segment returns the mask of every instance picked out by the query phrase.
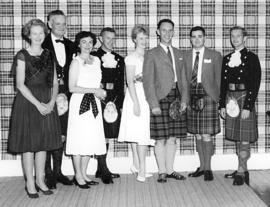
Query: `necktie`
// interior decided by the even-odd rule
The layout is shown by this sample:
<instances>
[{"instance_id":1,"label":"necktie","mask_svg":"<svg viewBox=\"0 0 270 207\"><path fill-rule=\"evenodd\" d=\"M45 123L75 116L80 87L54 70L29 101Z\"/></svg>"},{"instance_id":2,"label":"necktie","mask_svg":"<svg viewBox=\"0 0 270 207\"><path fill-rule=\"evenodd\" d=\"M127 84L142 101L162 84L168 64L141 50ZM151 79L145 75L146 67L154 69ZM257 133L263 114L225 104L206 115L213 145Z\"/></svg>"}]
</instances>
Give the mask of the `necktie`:
<instances>
[{"instance_id":1,"label":"necktie","mask_svg":"<svg viewBox=\"0 0 270 207\"><path fill-rule=\"evenodd\" d=\"M199 53L201 52L196 52L196 56L193 68L192 75L191 83L192 85L196 85L197 83L198 66L199 62Z\"/></svg>"},{"instance_id":2,"label":"necktie","mask_svg":"<svg viewBox=\"0 0 270 207\"><path fill-rule=\"evenodd\" d=\"M167 47L167 54L171 62L172 63L173 63L172 58L172 57L169 47Z\"/></svg>"},{"instance_id":3,"label":"necktie","mask_svg":"<svg viewBox=\"0 0 270 207\"><path fill-rule=\"evenodd\" d=\"M98 110L94 95L92 93L88 93L84 95L80 106L79 115L80 115L85 112L87 112L90 108L90 104L91 102L92 110L95 119L99 112L98 111Z\"/></svg>"},{"instance_id":4,"label":"necktie","mask_svg":"<svg viewBox=\"0 0 270 207\"><path fill-rule=\"evenodd\" d=\"M55 40L56 43L60 43L64 44L64 40L58 39Z\"/></svg>"}]
</instances>

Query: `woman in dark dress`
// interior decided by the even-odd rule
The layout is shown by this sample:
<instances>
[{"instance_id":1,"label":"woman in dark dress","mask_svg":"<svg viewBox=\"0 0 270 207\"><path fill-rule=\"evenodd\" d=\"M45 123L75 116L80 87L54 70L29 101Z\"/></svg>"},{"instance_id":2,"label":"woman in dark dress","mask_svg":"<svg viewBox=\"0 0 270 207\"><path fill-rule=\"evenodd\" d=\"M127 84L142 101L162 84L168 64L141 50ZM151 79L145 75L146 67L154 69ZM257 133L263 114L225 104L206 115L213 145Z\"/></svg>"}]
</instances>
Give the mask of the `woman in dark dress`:
<instances>
[{"instance_id":1,"label":"woman in dark dress","mask_svg":"<svg viewBox=\"0 0 270 207\"><path fill-rule=\"evenodd\" d=\"M55 70L51 54L48 50L43 50L41 45L44 40L47 29L45 24L40 19L32 19L23 27L23 34L25 38L30 44L30 48L20 50L16 55L12 67L12 72L16 77L16 86L18 90L13 107L9 140L9 151L13 153L22 153L22 159L23 167L26 179L26 185L25 190L30 198L38 198L37 191L41 190L43 194L48 195L54 193L48 189L44 182L44 171L46 155L46 151L56 149L62 146L60 124L57 111L55 105L55 101L58 90L58 84L55 74ZM33 175L33 168L35 168L35 179Z\"/></svg>"}]
</instances>

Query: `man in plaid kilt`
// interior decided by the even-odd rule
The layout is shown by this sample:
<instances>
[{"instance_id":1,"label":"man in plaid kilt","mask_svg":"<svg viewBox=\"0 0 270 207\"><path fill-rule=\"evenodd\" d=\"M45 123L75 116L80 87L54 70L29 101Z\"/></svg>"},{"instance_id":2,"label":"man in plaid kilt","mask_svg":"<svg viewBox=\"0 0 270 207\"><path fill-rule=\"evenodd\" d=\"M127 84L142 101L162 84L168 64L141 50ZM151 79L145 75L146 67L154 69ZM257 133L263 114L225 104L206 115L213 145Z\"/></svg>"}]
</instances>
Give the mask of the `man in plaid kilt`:
<instances>
[{"instance_id":1,"label":"man in plaid kilt","mask_svg":"<svg viewBox=\"0 0 270 207\"><path fill-rule=\"evenodd\" d=\"M186 76L182 61L183 61L183 52L171 46L172 39L174 32L174 23L168 19L163 19L158 22L157 33L160 38L160 44L156 47L146 52L144 59L143 70L143 85L145 92L146 99L149 104L151 110L150 121L150 127L151 139L156 140L155 147L155 154L158 166L159 172L158 182L163 183L167 181L167 178L173 178L179 180L183 180L186 178L173 170L176 148L176 138L186 137L186 121L184 116L179 120L172 119L169 115L170 104L177 98L181 98L181 110L185 111L188 99L188 89Z\"/></svg>"},{"instance_id":2,"label":"man in plaid kilt","mask_svg":"<svg viewBox=\"0 0 270 207\"><path fill-rule=\"evenodd\" d=\"M196 149L199 155L200 165L195 172L189 174L190 177L198 177L204 175L204 181L212 181L214 177L211 168L211 158L213 154L213 145L212 136L220 132L220 122L219 118L218 105L220 89L220 82L222 61L222 57L220 53L214 50L212 50L204 46L205 42L205 28L197 26L190 29L190 40L192 47L192 49L186 52L184 60L185 67L187 71L187 75L190 86L190 99L187 111L187 128L188 132L195 135L196 143Z\"/></svg>"},{"instance_id":3,"label":"man in plaid kilt","mask_svg":"<svg viewBox=\"0 0 270 207\"><path fill-rule=\"evenodd\" d=\"M230 38L234 51L223 58L221 82L220 102L221 116L225 118L225 138L236 143L236 152L238 156L238 170L230 174L225 174L225 178L234 178L233 185L242 185L245 183L249 185L249 173L247 167L247 162L250 156L250 143L256 142L258 138L257 117L255 107L255 103L259 90L261 78L261 69L259 60L257 55L250 51L245 46L245 42L247 38L247 33L245 29L238 26L230 28Z\"/></svg>"}]
</instances>

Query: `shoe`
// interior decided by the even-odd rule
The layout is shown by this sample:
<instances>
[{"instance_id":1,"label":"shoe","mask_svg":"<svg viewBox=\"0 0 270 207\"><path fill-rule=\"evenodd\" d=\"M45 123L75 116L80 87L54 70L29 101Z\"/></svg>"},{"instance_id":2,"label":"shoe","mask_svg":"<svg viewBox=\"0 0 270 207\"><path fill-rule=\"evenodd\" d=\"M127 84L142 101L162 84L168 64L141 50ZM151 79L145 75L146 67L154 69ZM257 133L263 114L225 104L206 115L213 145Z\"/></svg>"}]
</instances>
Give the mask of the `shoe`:
<instances>
[{"instance_id":1,"label":"shoe","mask_svg":"<svg viewBox=\"0 0 270 207\"><path fill-rule=\"evenodd\" d=\"M199 177L203 175L204 175L204 171L202 171L204 170L200 171L200 167L198 167L195 172L191 173L188 174L188 177Z\"/></svg>"},{"instance_id":2,"label":"shoe","mask_svg":"<svg viewBox=\"0 0 270 207\"><path fill-rule=\"evenodd\" d=\"M66 175L65 177L61 172L60 174L56 175L56 180L58 183L62 183L64 185L73 185L73 182L70 180L69 179Z\"/></svg>"},{"instance_id":3,"label":"shoe","mask_svg":"<svg viewBox=\"0 0 270 207\"><path fill-rule=\"evenodd\" d=\"M229 173L224 175L225 178L230 178L234 179L234 178L237 173L237 171L233 171L235 172Z\"/></svg>"},{"instance_id":4,"label":"shoe","mask_svg":"<svg viewBox=\"0 0 270 207\"><path fill-rule=\"evenodd\" d=\"M35 186L38 192L40 191L45 195L49 195L53 194L53 191L49 190L51 189L45 190L41 189L36 183Z\"/></svg>"},{"instance_id":5,"label":"shoe","mask_svg":"<svg viewBox=\"0 0 270 207\"><path fill-rule=\"evenodd\" d=\"M99 183L100 182L92 181L94 180L88 181L85 180L86 184L91 185L98 185Z\"/></svg>"},{"instance_id":6,"label":"shoe","mask_svg":"<svg viewBox=\"0 0 270 207\"><path fill-rule=\"evenodd\" d=\"M110 174L102 174L100 178L104 184L113 184L114 183L112 178Z\"/></svg>"},{"instance_id":7,"label":"shoe","mask_svg":"<svg viewBox=\"0 0 270 207\"><path fill-rule=\"evenodd\" d=\"M214 179L213 174L211 170L207 170L205 171L204 172L204 181L212 181Z\"/></svg>"},{"instance_id":8,"label":"shoe","mask_svg":"<svg viewBox=\"0 0 270 207\"><path fill-rule=\"evenodd\" d=\"M56 185L57 181L56 183L56 178L52 173L50 174L45 175L45 183L49 189L56 189Z\"/></svg>"},{"instance_id":9,"label":"shoe","mask_svg":"<svg viewBox=\"0 0 270 207\"><path fill-rule=\"evenodd\" d=\"M175 172L170 173L172 174L167 174L167 178L173 178L177 180L186 180L186 177L182 175L181 174L174 171Z\"/></svg>"},{"instance_id":10,"label":"shoe","mask_svg":"<svg viewBox=\"0 0 270 207\"><path fill-rule=\"evenodd\" d=\"M29 198L33 199L38 198L39 198L39 197L38 193L29 193L28 189L27 188L26 186L25 189L25 190Z\"/></svg>"},{"instance_id":11,"label":"shoe","mask_svg":"<svg viewBox=\"0 0 270 207\"><path fill-rule=\"evenodd\" d=\"M239 186L244 184L245 182L245 175L243 174L244 175L240 174L237 173L234 178L233 185L235 185Z\"/></svg>"},{"instance_id":12,"label":"shoe","mask_svg":"<svg viewBox=\"0 0 270 207\"><path fill-rule=\"evenodd\" d=\"M136 179L138 180L136 181L143 182L141 183L145 182L146 178L142 176L138 175Z\"/></svg>"},{"instance_id":13,"label":"shoe","mask_svg":"<svg viewBox=\"0 0 270 207\"><path fill-rule=\"evenodd\" d=\"M138 170L133 164L130 168L131 173L135 175L139 174L138 173Z\"/></svg>"},{"instance_id":14,"label":"shoe","mask_svg":"<svg viewBox=\"0 0 270 207\"><path fill-rule=\"evenodd\" d=\"M167 181L167 174L166 173L162 173L158 175L158 177L157 182L162 183L166 183Z\"/></svg>"},{"instance_id":15,"label":"shoe","mask_svg":"<svg viewBox=\"0 0 270 207\"><path fill-rule=\"evenodd\" d=\"M245 179L244 177L244 181L248 186L250 184L249 179L249 173L250 172L246 171L244 173Z\"/></svg>"},{"instance_id":16,"label":"shoe","mask_svg":"<svg viewBox=\"0 0 270 207\"><path fill-rule=\"evenodd\" d=\"M114 178L120 178L120 175L116 173L111 173L111 177Z\"/></svg>"},{"instance_id":17,"label":"shoe","mask_svg":"<svg viewBox=\"0 0 270 207\"><path fill-rule=\"evenodd\" d=\"M91 187L89 185L85 183L86 184L79 184L74 176L73 181L73 183L77 186L82 189L88 189Z\"/></svg>"}]
</instances>

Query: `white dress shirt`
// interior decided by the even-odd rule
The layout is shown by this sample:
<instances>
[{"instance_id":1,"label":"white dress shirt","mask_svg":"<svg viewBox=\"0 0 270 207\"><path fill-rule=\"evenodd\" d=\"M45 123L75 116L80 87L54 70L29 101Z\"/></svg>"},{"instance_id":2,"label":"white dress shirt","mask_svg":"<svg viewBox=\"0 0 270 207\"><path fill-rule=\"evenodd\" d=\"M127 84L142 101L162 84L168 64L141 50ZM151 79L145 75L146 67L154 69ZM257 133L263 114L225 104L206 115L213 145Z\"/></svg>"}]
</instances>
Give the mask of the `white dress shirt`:
<instances>
[{"instance_id":1,"label":"white dress shirt","mask_svg":"<svg viewBox=\"0 0 270 207\"><path fill-rule=\"evenodd\" d=\"M167 55L168 51L167 47L169 47L169 49L171 53L173 64L174 78L174 82L177 82L177 77L176 73L175 60L172 46L171 45L169 46L163 45L165 44L160 43L160 45L164 50Z\"/></svg>"},{"instance_id":2,"label":"white dress shirt","mask_svg":"<svg viewBox=\"0 0 270 207\"><path fill-rule=\"evenodd\" d=\"M54 33L51 33L51 37L53 44L57 60L59 64L59 65L63 67L65 65L66 59L66 53L64 44L60 42L56 43L58 42L54 41L60 38L54 37L56 36L52 34ZM63 40L63 39L64 38L60 39Z\"/></svg>"},{"instance_id":3,"label":"white dress shirt","mask_svg":"<svg viewBox=\"0 0 270 207\"><path fill-rule=\"evenodd\" d=\"M192 55L193 53L192 71L193 69L193 68L196 56L196 52L200 52L199 55L199 62L198 66L197 81L199 83L201 83L201 79L202 69L203 58L205 47L203 47L198 50L193 49Z\"/></svg>"}]
</instances>

